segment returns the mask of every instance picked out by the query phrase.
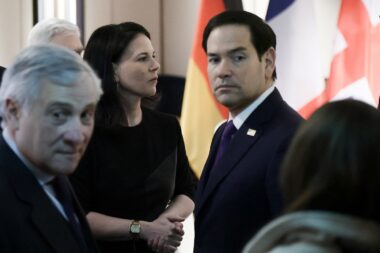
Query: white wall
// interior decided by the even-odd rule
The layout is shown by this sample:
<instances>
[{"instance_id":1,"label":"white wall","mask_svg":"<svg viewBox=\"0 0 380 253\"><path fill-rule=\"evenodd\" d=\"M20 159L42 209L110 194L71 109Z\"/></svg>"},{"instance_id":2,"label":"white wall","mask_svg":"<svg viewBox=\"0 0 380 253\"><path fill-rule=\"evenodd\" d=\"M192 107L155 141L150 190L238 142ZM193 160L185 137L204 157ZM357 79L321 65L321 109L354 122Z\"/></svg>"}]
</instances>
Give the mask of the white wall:
<instances>
[{"instance_id":1,"label":"white wall","mask_svg":"<svg viewBox=\"0 0 380 253\"><path fill-rule=\"evenodd\" d=\"M84 5L85 3L85 41L87 41L92 32L97 28L104 25L114 23L119 23L129 21L133 21L142 24L150 32L153 45L158 54L158 60L161 61L160 53L161 49L161 33L160 10L160 1L156 0L155 1L149 0L85 0Z\"/></svg>"},{"instance_id":2,"label":"white wall","mask_svg":"<svg viewBox=\"0 0 380 253\"><path fill-rule=\"evenodd\" d=\"M153 45L158 54L158 59L161 64L161 73L182 76L186 76L187 65L190 54L197 19L200 0L154 0L110 0L106 1L102 0L85 0L85 41L87 41L92 32L98 27L106 24L133 21L141 24L147 28L151 34Z\"/></svg>"},{"instance_id":3,"label":"white wall","mask_svg":"<svg viewBox=\"0 0 380 253\"><path fill-rule=\"evenodd\" d=\"M186 75L188 63L191 53L195 34L195 30L197 23L200 0L163 0L163 32L162 36L163 50L162 54L163 56L164 72L167 74L182 76Z\"/></svg>"},{"instance_id":4,"label":"white wall","mask_svg":"<svg viewBox=\"0 0 380 253\"><path fill-rule=\"evenodd\" d=\"M5 67L9 65L12 61L15 55L18 53L25 43L27 34L32 26L32 1L18 0L0 0L0 65Z\"/></svg>"}]
</instances>

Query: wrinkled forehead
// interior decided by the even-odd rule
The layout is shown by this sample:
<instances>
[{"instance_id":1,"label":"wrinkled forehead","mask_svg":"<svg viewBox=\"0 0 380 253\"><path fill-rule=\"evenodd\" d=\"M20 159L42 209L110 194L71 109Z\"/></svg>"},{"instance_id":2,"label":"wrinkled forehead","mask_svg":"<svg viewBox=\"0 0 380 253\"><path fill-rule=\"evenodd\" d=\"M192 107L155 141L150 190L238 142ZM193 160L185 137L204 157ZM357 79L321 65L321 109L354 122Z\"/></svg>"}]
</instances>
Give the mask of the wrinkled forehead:
<instances>
[{"instance_id":1,"label":"wrinkled forehead","mask_svg":"<svg viewBox=\"0 0 380 253\"><path fill-rule=\"evenodd\" d=\"M88 75L81 74L78 79L67 85L58 84L53 82L49 80L45 80L41 83L40 90L38 97L36 102L46 106L50 104L66 104L78 109L84 108L89 105L96 105L98 98L98 92L93 82L93 78Z\"/></svg>"}]
</instances>

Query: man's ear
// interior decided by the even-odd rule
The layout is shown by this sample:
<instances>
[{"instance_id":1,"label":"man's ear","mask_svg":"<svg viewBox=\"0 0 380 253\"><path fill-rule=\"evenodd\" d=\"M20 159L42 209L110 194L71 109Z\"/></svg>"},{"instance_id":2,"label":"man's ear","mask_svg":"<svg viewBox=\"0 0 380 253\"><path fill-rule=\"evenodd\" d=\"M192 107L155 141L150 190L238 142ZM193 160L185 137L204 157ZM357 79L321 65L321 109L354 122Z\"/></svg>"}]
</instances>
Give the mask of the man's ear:
<instances>
[{"instance_id":1,"label":"man's ear","mask_svg":"<svg viewBox=\"0 0 380 253\"><path fill-rule=\"evenodd\" d=\"M15 101L11 99L7 98L5 101L5 115L4 115L7 126L14 130L18 129L19 125L19 121L21 116L21 108L18 102Z\"/></svg>"},{"instance_id":2,"label":"man's ear","mask_svg":"<svg viewBox=\"0 0 380 253\"><path fill-rule=\"evenodd\" d=\"M273 73L275 69L276 52L274 48L272 47L270 47L263 55L265 63L265 75L266 79L272 78Z\"/></svg>"}]
</instances>

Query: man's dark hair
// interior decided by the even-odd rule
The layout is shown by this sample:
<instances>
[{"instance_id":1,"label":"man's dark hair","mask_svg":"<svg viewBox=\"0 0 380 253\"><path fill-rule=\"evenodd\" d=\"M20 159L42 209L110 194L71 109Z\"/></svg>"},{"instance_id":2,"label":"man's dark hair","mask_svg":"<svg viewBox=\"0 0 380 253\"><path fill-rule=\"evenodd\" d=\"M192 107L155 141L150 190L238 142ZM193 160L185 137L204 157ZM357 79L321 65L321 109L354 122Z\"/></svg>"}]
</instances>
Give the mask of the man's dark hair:
<instances>
[{"instance_id":1,"label":"man's dark hair","mask_svg":"<svg viewBox=\"0 0 380 253\"><path fill-rule=\"evenodd\" d=\"M209 21L204 30L203 35L202 46L207 54L207 41L210 34L215 28L226 25L238 25L247 26L250 32L251 42L256 50L260 60L262 55L271 47L276 48L276 36L271 27L267 24L259 17L252 13L244 11L225 11L215 16ZM277 77L276 70L274 70L272 77L274 81Z\"/></svg>"}]
</instances>

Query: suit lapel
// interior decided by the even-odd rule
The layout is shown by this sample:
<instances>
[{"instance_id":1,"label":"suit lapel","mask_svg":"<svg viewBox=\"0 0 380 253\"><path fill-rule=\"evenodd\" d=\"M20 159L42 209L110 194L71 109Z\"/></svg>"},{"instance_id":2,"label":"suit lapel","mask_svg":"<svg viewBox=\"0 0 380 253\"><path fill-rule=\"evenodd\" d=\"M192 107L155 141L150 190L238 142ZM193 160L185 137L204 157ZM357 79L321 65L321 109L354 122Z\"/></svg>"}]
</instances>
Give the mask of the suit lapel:
<instances>
[{"instance_id":1,"label":"suit lapel","mask_svg":"<svg viewBox=\"0 0 380 253\"><path fill-rule=\"evenodd\" d=\"M205 166L205 170L207 178L205 178L200 182L201 190L198 203L197 202L196 215L200 211L207 199L211 197L217 186L223 182L223 181L236 165L246 154L250 149L260 138L264 134L265 124L271 119L274 112L283 101L277 89L275 89L263 102L247 119L236 133L227 150L226 149L226 154L216 168L211 168L213 161L221 136L222 130L215 134L215 138L217 138ZM247 133L251 129L257 131L253 136Z\"/></svg>"},{"instance_id":2,"label":"suit lapel","mask_svg":"<svg viewBox=\"0 0 380 253\"><path fill-rule=\"evenodd\" d=\"M212 194L217 187L233 169L235 166L246 153L255 142L259 139L261 135L261 131L257 129L255 136L251 136L247 137L246 134L248 127L243 125L236 133L234 137L226 151L227 155L223 157L219 164L215 167L211 169L212 164L211 162L208 168L209 172L209 176L201 197L201 200L198 204L198 212L202 207L203 205Z\"/></svg>"},{"instance_id":3,"label":"suit lapel","mask_svg":"<svg viewBox=\"0 0 380 253\"><path fill-rule=\"evenodd\" d=\"M40 201L40 204L34 206L31 215L33 222L36 227L47 240L50 244L57 252L61 252L63 253L67 251L67 249L72 249L76 247L78 248L78 253L80 250L78 244L73 236L73 233L67 223L61 215L57 211L56 213L50 212L47 205L42 205Z\"/></svg>"},{"instance_id":4,"label":"suit lapel","mask_svg":"<svg viewBox=\"0 0 380 253\"><path fill-rule=\"evenodd\" d=\"M23 202L30 207L30 217L33 223L36 228L56 252L63 253L67 252L67 249L71 249L75 248L77 244L71 230L66 221L53 204L36 179L32 174L19 159L8 146L1 136L0 145L0 154L4 164L8 165L6 171L17 197Z\"/></svg>"},{"instance_id":5,"label":"suit lapel","mask_svg":"<svg viewBox=\"0 0 380 253\"><path fill-rule=\"evenodd\" d=\"M82 208L79 203L79 201L76 196L74 190L71 185L68 179L66 178L67 185L70 190L71 193L74 201L74 209L78 217L79 222L81 225L81 227L87 247L90 253L91 252L97 252L98 250L95 245L96 245L95 241L93 237L87 221L86 216Z\"/></svg>"},{"instance_id":6,"label":"suit lapel","mask_svg":"<svg viewBox=\"0 0 380 253\"><path fill-rule=\"evenodd\" d=\"M207 182L209 178L210 171L211 171L220 141L222 133L227 123L223 123L216 131L211 144L210 151L203 170L202 173L198 186L196 199L200 199L203 194L203 192L206 187ZM197 209L197 205L196 208L195 213Z\"/></svg>"}]
</instances>

